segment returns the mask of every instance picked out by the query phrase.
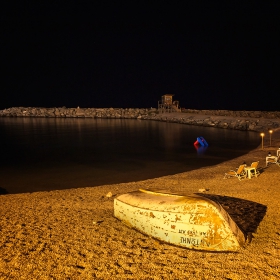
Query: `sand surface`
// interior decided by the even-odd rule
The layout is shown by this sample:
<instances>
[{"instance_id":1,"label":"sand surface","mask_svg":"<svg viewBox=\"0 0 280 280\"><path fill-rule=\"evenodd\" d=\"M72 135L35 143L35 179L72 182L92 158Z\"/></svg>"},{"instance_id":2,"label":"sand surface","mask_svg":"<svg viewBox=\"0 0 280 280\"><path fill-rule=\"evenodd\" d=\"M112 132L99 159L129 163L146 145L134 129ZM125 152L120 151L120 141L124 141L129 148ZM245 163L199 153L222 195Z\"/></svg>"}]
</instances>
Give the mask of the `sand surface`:
<instances>
[{"instance_id":1,"label":"sand surface","mask_svg":"<svg viewBox=\"0 0 280 280\"><path fill-rule=\"evenodd\" d=\"M280 191L280 168L275 164L265 167L265 158L269 150L274 156L280 144L280 130L273 132L272 147L269 147L269 137L265 137L264 148L260 147L243 156L218 165L169 176L136 182L56 191L0 195L0 279L169 279L280 279L280 221L279 217ZM196 251L173 246L156 240L128 227L113 216L113 199L123 193L148 187L153 188L163 188L174 192L197 193L199 189L210 189L204 194L220 203L247 236L247 245L234 253L217 253ZM259 177L240 181L235 178L223 179L224 173L239 166L244 161L248 164L258 160L261 173ZM111 191L112 197L105 196Z\"/></svg>"}]
</instances>

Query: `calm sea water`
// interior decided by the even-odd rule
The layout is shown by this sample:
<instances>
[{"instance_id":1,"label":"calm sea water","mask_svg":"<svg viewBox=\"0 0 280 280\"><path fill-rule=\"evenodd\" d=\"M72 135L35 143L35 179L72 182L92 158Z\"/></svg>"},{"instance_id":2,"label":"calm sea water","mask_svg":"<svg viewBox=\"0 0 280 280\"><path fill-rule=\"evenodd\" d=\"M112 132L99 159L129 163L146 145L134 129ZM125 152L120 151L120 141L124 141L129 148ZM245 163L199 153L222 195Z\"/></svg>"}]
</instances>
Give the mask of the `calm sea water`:
<instances>
[{"instance_id":1,"label":"calm sea water","mask_svg":"<svg viewBox=\"0 0 280 280\"><path fill-rule=\"evenodd\" d=\"M153 121L113 119L25 118L0 118L1 147L0 168L0 193L18 193L93 186L116 183L135 181L178 173L215 164L240 156L257 147L260 143L259 133L200 127L179 124ZM210 146L205 150L196 150L193 144L197 136L203 136Z\"/></svg>"}]
</instances>

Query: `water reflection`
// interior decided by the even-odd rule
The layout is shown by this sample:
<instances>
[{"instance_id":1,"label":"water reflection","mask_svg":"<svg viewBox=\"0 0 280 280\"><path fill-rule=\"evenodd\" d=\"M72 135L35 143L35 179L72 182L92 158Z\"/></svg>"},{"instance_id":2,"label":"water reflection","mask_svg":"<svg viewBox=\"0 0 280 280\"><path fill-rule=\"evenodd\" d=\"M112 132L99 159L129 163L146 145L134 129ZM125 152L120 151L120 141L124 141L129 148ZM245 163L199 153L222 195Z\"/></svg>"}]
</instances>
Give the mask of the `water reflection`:
<instances>
[{"instance_id":1,"label":"water reflection","mask_svg":"<svg viewBox=\"0 0 280 280\"><path fill-rule=\"evenodd\" d=\"M195 149L197 150L197 154L200 156L204 155L204 154L206 151L208 147L201 146L197 145L194 145Z\"/></svg>"},{"instance_id":2,"label":"water reflection","mask_svg":"<svg viewBox=\"0 0 280 280\"><path fill-rule=\"evenodd\" d=\"M258 146L260 142L258 133L199 127L173 123L119 119L90 119L68 118L0 118L0 130L1 134L0 143L3 148L0 159L0 188L5 189L9 192L19 192L92 186L122 182L134 181L187 171L196 168L213 164L239 156ZM203 135L209 144L208 149L199 148L195 149L193 144L198 135Z\"/></svg>"}]
</instances>

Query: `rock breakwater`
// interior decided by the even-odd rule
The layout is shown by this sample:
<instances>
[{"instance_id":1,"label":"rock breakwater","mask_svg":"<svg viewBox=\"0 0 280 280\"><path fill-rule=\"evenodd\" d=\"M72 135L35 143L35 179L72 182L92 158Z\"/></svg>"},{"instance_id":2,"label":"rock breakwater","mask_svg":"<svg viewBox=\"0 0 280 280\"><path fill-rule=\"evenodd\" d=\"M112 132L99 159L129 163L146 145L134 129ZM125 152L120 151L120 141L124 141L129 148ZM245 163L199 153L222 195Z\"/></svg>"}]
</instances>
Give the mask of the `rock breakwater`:
<instances>
[{"instance_id":1,"label":"rock breakwater","mask_svg":"<svg viewBox=\"0 0 280 280\"><path fill-rule=\"evenodd\" d=\"M67 107L53 108L25 107L14 107L3 110L0 110L0 117L18 117L71 118L104 118L127 119L153 120L158 121L172 122L192 125L230 129L254 131L266 131L270 129L276 129L280 127L280 112L254 111L239 111L217 110L203 110L185 109L181 112L171 113L159 113L156 108L129 108L125 109L121 108L65 108Z\"/></svg>"}]
</instances>

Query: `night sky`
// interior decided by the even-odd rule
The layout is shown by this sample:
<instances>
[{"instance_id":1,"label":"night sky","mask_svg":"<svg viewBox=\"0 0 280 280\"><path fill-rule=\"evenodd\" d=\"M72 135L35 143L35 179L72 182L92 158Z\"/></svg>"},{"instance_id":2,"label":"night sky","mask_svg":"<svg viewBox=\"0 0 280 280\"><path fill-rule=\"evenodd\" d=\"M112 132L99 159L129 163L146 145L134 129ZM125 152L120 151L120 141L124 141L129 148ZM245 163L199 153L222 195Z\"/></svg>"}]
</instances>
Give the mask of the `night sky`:
<instances>
[{"instance_id":1,"label":"night sky","mask_svg":"<svg viewBox=\"0 0 280 280\"><path fill-rule=\"evenodd\" d=\"M24 3L16 7L2 7L1 16L1 86L0 109L16 106L55 107L86 107L103 108L107 107L128 108L142 108L157 107L157 103L163 94L174 94L174 100L178 100L181 107L192 109L263 110L268 111L279 110L279 45L278 41L280 28L278 12L275 5L264 3L258 6L251 3L214 5L210 3L206 5L186 5L182 6L170 5L162 6L125 5L121 3L106 7L70 3L58 4L48 2L28 6Z\"/></svg>"}]
</instances>

